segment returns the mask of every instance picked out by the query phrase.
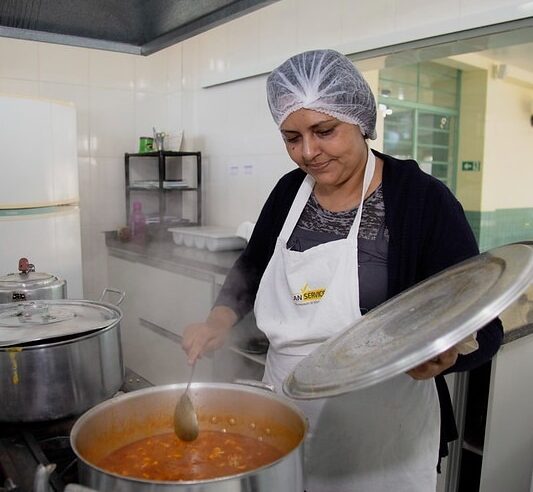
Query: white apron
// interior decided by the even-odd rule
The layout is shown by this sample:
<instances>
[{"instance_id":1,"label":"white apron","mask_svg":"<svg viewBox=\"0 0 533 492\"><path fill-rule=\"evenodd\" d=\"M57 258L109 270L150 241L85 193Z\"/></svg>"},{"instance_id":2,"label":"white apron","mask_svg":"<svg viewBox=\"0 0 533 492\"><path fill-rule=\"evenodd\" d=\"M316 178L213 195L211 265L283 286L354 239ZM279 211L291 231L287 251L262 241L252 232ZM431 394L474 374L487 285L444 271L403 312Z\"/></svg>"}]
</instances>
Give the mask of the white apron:
<instances>
[{"instance_id":1,"label":"white apron","mask_svg":"<svg viewBox=\"0 0 533 492\"><path fill-rule=\"evenodd\" d=\"M293 400L304 412L309 422L309 431L305 446L306 492L428 492L436 490L436 469L438 457L440 417L438 400L434 380L417 381L403 374L386 382L337 397L310 401ZM299 189L276 243L275 250L261 280L254 309L258 327L266 334L270 342L263 381L273 384L278 393L282 393L282 382L296 364L328 338L351 325L360 316L357 253L357 238L363 207L359 206L356 217L347 238L319 245L303 252L289 251L286 245L314 186L314 179L308 175ZM369 148L361 199L362 203L374 172L375 158Z\"/></svg>"}]
</instances>

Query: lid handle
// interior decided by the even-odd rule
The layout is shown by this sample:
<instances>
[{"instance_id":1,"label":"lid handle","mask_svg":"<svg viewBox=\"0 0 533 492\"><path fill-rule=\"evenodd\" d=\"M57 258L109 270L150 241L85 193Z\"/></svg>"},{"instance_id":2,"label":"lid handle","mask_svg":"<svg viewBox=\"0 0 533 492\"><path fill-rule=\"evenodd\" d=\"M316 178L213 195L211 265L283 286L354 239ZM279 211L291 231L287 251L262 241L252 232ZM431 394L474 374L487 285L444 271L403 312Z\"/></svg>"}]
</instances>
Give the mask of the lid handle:
<instances>
[{"instance_id":1,"label":"lid handle","mask_svg":"<svg viewBox=\"0 0 533 492\"><path fill-rule=\"evenodd\" d=\"M21 307L19 314L21 322L34 322L35 318L33 317L37 316L41 318L43 322L54 319L49 310L49 306L45 303L37 302L31 302L29 303L23 303L20 305Z\"/></svg>"},{"instance_id":2,"label":"lid handle","mask_svg":"<svg viewBox=\"0 0 533 492\"><path fill-rule=\"evenodd\" d=\"M31 264L27 258L23 257L19 259L19 261L18 268L21 273L26 274L30 272L35 272L35 268L33 264Z\"/></svg>"}]
</instances>

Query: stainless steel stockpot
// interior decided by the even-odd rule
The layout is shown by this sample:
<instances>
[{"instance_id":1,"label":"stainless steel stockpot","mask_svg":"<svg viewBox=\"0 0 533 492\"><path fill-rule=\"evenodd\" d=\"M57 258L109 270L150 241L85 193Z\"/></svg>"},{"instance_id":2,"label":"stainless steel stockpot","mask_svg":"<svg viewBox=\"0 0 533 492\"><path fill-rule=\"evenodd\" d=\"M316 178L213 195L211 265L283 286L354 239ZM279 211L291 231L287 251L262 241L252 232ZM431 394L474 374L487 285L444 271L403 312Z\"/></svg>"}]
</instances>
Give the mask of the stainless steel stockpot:
<instances>
[{"instance_id":1,"label":"stainless steel stockpot","mask_svg":"<svg viewBox=\"0 0 533 492\"><path fill-rule=\"evenodd\" d=\"M199 419L200 430L225 430L260 439L284 451L283 457L273 463L244 473L208 480L169 482L137 479L108 472L98 466L99 461L113 451L134 441L165 432L173 432L173 414L176 401L185 389L185 384L158 386L121 395L97 405L79 418L71 431L71 445L78 458L79 479L81 484L100 491L119 490L146 492L162 491L169 492L269 492L277 491L298 492L303 491L303 444L307 429L306 421L301 411L288 399L265 390L229 383L192 383L190 391Z\"/></svg>"},{"instance_id":2,"label":"stainless steel stockpot","mask_svg":"<svg viewBox=\"0 0 533 492\"><path fill-rule=\"evenodd\" d=\"M92 301L67 300L51 301L40 301L36 302L30 301L0 305L0 354L0 393L2 400L0 407L0 422L31 422L51 420L79 414L113 395L122 387L124 372L120 335L121 311L114 305ZM12 330L20 329L22 343L2 343L1 334ZM13 326L12 320L25 317L29 319L21 321L21 327ZM40 325L37 318L46 320Z\"/></svg>"},{"instance_id":3,"label":"stainless steel stockpot","mask_svg":"<svg viewBox=\"0 0 533 492\"><path fill-rule=\"evenodd\" d=\"M48 273L35 272L35 267L25 258L20 258L18 268L18 272L0 276L0 303L16 302L25 300L54 299L63 299L67 297L67 285L65 280Z\"/></svg>"}]
</instances>

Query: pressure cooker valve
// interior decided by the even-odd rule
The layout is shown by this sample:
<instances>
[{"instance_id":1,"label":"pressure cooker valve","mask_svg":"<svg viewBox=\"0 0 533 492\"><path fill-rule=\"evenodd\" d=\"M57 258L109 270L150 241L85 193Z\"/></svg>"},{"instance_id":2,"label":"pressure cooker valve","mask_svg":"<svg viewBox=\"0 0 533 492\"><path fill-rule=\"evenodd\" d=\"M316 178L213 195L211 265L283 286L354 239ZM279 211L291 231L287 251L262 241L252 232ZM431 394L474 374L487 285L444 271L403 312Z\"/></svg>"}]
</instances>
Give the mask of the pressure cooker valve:
<instances>
[{"instance_id":1,"label":"pressure cooker valve","mask_svg":"<svg viewBox=\"0 0 533 492\"><path fill-rule=\"evenodd\" d=\"M26 274L30 272L34 272L35 268L33 264L29 263L28 259L23 257L19 259L19 264L18 268L21 273Z\"/></svg>"}]
</instances>

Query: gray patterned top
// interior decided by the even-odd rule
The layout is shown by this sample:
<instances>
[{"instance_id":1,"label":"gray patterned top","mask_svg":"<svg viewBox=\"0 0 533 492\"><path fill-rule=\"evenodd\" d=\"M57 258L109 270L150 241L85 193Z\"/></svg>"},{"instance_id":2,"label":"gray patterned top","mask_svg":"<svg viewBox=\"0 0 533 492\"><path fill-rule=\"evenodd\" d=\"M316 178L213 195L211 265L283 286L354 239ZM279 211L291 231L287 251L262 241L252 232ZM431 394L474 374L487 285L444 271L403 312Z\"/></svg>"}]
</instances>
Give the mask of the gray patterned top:
<instances>
[{"instance_id":1,"label":"gray patterned top","mask_svg":"<svg viewBox=\"0 0 533 492\"><path fill-rule=\"evenodd\" d=\"M358 247L360 298L361 312L365 312L387 299L387 265L389 233L385 223L385 208L384 204L382 186L380 185L364 202L363 212L358 235ZM318 202L313 192L307 202L294 230L286 246L293 251L304 251L320 244L345 238L347 237L356 215L358 206L348 211L332 212L324 209Z\"/></svg>"}]
</instances>

